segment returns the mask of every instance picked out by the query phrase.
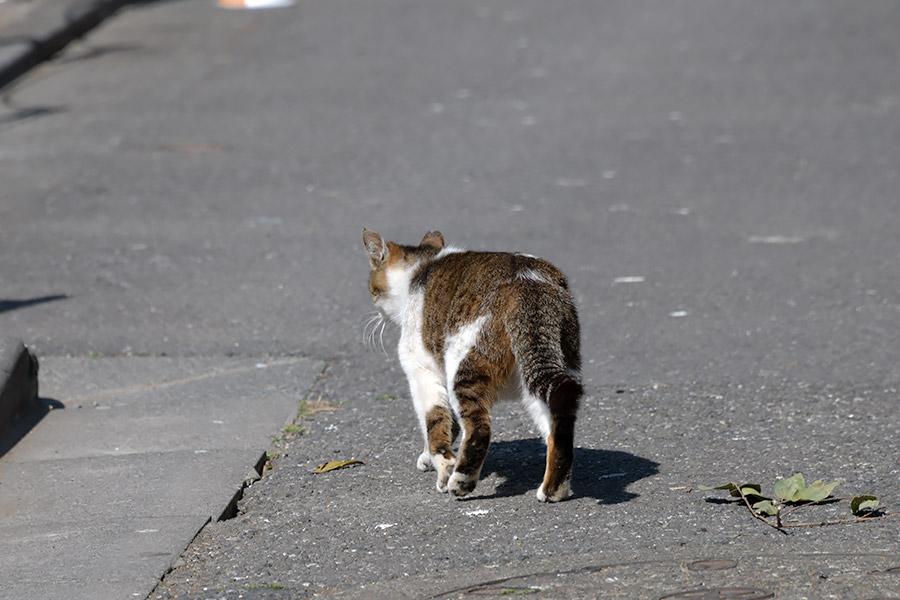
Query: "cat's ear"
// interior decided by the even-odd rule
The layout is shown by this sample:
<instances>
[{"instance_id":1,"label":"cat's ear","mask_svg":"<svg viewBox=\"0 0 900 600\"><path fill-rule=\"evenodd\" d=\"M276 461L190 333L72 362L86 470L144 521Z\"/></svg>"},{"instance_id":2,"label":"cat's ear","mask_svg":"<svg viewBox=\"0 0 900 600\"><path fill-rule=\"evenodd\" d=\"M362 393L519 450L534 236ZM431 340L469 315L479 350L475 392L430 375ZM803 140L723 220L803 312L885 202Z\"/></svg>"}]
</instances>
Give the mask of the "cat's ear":
<instances>
[{"instance_id":1,"label":"cat's ear","mask_svg":"<svg viewBox=\"0 0 900 600\"><path fill-rule=\"evenodd\" d=\"M388 258L388 247L387 243L381 235L368 229L364 229L362 239L370 260L370 265L373 271Z\"/></svg>"},{"instance_id":2,"label":"cat's ear","mask_svg":"<svg viewBox=\"0 0 900 600\"><path fill-rule=\"evenodd\" d=\"M425 235L420 243L420 246L429 246L439 250L443 248L445 244L444 236L438 231L428 231Z\"/></svg>"}]
</instances>

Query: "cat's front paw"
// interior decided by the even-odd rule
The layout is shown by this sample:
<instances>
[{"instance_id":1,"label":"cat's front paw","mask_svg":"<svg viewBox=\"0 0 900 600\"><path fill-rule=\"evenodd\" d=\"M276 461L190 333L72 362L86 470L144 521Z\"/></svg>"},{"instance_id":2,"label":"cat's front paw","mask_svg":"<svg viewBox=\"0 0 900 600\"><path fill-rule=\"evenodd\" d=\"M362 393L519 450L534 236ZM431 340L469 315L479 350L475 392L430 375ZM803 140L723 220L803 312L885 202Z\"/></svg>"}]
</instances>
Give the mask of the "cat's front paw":
<instances>
[{"instance_id":1,"label":"cat's front paw","mask_svg":"<svg viewBox=\"0 0 900 600\"><path fill-rule=\"evenodd\" d=\"M432 462L435 466L437 473L436 487L439 492L446 493L448 492L448 483L453 472L453 469L455 465L455 460L451 458L447 458L441 455L437 454L432 456Z\"/></svg>"},{"instance_id":2,"label":"cat's front paw","mask_svg":"<svg viewBox=\"0 0 900 600\"><path fill-rule=\"evenodd\" d=\"M424 472L435 470L432 461L432 455L428 451L424 451L418 458L416 462L416 466L419 471Z\"/></svg>"},{"instance_id":3,"label":"cat's front paw","mask_svg":"<svg viewBox=\"0 0 900 600\"><path fill-rule=\"evenodd\" d=\"M449 479L448 486L449 492L454 496L460 498L465 496L470 493L475 489L477 482L477 476L465 475L455 471Z\"/></svg>"}]
</instances>

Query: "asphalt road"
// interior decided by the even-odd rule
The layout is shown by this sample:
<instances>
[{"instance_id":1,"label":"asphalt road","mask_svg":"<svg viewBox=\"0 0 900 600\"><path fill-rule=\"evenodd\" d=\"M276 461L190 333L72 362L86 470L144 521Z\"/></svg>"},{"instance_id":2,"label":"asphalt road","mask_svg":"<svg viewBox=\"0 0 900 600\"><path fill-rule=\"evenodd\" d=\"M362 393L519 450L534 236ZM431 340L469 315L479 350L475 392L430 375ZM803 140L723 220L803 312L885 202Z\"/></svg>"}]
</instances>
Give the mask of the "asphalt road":
<instances>
[{"instance_id":1,"label":"asphalt road","mask_svg":"<svg viewBox=\"0 0 900 600\"><path fill-rule=\"evenodd\" d=\"M658 597L698 582L659 562L712 554L758 561L737 582L777 590L780 598L869 598L900 589L896 579L868 576L877 567L847 567L840 577L820 577L818 565L779 572L776 564L810 552L898 557L898 520L779 534L737 510L673 488L738 479L766 482L801 471L811 477L839 480L845 493L872 491L897 508L900 309L900 176L900 6L890 1L757 2L682 0L547 3L530 0L307 2L272 11L225 11L198 0L133 7L10 90L0 111L0 329L27 340L39 355L306 356L331 362L310 395L337 409L304 417L305 435L289 435L271 473L248 491L238 518L206 528L156 593L163 597L295 597L399 578L410 594L456 589L451 580L515 565L648 561L658 567L599 583L612 598ZM473 499L449 503L413 465L420 442L397 359L364 349L361 332L370 308L360 233L364 225L400 242L416 242L426 230L441 229L450 244L541 254L567 272L581 310L587 395L580 423L574 499L550 508L534 501L543 451L515 405L500 408L485 478ZM322 475L309 473L319 461L358 458L366 465Z\"/></svg>"}]
</instances>

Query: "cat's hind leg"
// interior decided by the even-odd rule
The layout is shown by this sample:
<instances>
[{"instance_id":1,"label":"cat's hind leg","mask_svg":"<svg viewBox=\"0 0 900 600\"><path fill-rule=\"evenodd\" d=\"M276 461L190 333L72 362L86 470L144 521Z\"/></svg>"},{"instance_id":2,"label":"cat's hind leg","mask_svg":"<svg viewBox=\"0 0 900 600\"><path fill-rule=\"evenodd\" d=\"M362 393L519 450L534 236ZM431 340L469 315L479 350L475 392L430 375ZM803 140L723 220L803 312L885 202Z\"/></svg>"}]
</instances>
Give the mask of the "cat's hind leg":
<instances>
[{"instance_id":1,"label":"cat's hind leg","mask_svg":"<svg viewBox=\"0 0 900 600\"><path fill-rule=\"evenodd\" d=\"M537 498L542 501L555 502L567 498L571 492L570 482L574 455L574 430L579 398L582 394L582 386L576 378L566 374L560 376L550 391L547 403L550 415L550 431L546 437L547 447L546 468L543 482L537 493Z\"/></svg>"},{"instance_id":2,"label":"cat's hind leg","mask_svg":"<svg viewBox=\"0 0 900 600\"><path fill-rule=\"evenodd\" d=\"M476 487L491 440L491 425L489 410L496 399L496 377L487 361L475 353L470 353L460 364L455 374L451 398L460 420L463 437L454 471L448 482L448 491L456 497L462 497L472 492Z\"/></svg>"}]
</instances>

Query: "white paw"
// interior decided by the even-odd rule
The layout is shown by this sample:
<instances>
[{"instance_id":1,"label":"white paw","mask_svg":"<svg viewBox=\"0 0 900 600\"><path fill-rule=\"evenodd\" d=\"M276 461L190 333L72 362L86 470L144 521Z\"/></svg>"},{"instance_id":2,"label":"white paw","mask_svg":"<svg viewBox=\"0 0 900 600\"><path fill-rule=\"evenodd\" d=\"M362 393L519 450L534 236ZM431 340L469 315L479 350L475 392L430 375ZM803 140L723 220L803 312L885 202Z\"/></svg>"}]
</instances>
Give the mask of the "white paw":
<instances>
[{"instance_id":1,"label":"white paw","mask_svg":"<svg viewBox=\"0 0 900 600\"><path fill-rule=\"evenodd\" d=\"M431 454L425 450L417 459L416 466L419 471L426 472L434 469Z\"/></svg>"},{"instance_id":2,"label":"white paw","mask_svg":"<svg viewBox=\"0 0 900 600\"><path fill-rule=\"evenodd\" d=\"M466 475L456 472L454 472L450 478L448 484L448 489L451 494L456 497L462 497L472 492L477 484L477 476Z\"/></svg>"},{"instance_id":3,"label":"white paw","mask_svg":"<svg viewBox=\"0 0 900 600\"><path fill-rule=\"evenodd\" d=\"M437 472L436 489L440 492L444 493L448 492L448 483L455 465L455 461L447 459L441 455L436 454L432 456L432 462L435 466Z\"/></svg>"},{"instance_id":4,"label":"white paw","mask_svg":"<svg viewBox=\"0 0 900 600\"><path fill-rule=\"evenodd\" d=\"M543 484L537 491L536 496L539 501L544 502L557 502L568 498L571 494L570 481L565 481L556 491L556 493L549 495L545 493Z\"/></svg>"}]
</instances>

